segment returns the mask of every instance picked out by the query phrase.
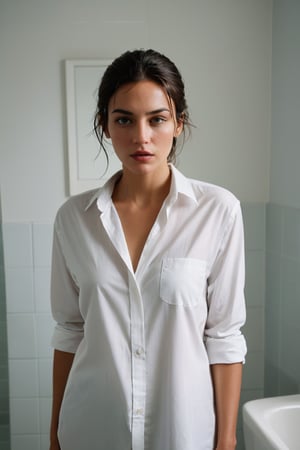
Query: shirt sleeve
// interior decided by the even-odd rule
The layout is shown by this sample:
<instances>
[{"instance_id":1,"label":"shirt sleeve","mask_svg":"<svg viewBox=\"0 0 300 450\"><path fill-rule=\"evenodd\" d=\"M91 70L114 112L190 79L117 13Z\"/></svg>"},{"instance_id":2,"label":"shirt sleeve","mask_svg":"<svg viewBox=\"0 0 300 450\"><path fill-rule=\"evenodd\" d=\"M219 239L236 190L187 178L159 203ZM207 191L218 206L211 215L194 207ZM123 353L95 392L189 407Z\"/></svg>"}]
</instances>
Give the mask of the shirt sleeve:
<instances>
[{"instance_id":1,"label":"shirt sleeve","mask_svg":"<svg viewBox=\"0 0 300 450\"><path fill-rule=\"evenodd\" d=\"M219 251L212 267L208 280L208 289L207 293L208 309L208 315L207 322L204 334L204 338L210 364L244 362L246 353L246 342L240 330L245 323L246 315L244 293L245 272L244 249L244 237L243 224L240 204L236 203L227 226L225 230Z\"/></svg>"},{"instance_id":2,"label":"shirt sleeve","mask_svg":"<svg viewBox=\"0 0 300 450\"><path fill-rule=\"evenodd\" d=\"M58 229L57 218L54 226L52 260L51 281L51 306L53 318L57 323L54 330L51 343L55 349L71 353L75 353L79 344L82 341L84 321L80 312L79 305L79 290L68 268L65 257L62 244L63 239Z\"/></svg>"}]
</instances>

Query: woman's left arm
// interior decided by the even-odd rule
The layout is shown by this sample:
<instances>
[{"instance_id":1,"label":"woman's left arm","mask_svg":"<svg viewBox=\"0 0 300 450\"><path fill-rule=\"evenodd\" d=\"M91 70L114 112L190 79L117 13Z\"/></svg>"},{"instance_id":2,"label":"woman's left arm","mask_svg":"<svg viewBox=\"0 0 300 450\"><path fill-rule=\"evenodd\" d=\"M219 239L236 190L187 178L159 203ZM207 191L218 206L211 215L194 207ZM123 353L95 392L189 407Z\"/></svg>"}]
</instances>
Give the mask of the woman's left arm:
<instances>
[{"instance_id":1,"label":"woman's left arm","mask_svg":"<svg viewBox=\"0 0 300 450\"><path fill-rule=\"evenodd\" d=\"M216 450L234 450L236 446L236 431L240 394L242 378L242 363L235 363L231 364L211 364L211 370L215 399L216 423Z\"/></svg>"}]
</instances>

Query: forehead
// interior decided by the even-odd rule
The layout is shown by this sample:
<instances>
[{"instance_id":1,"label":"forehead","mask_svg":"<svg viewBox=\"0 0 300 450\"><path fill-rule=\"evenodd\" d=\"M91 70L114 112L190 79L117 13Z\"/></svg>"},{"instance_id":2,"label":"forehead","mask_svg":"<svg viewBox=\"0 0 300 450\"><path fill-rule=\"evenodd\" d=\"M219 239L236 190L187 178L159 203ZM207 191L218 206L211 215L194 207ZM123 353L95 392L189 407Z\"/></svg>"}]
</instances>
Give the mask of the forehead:
<instances>
[{"instance_id":1,"label":"forehead","mask_svg":"<svg viewBox=\"0 0 300 450\"><path fill-rule=\"evenodd\" d=\"M118 107L127 108L135 108L137 107L146 109L149 107L163 107L170 108L171 102L165 90L161 85L149 80L141 80L141 81L125 84L118 89L111 98L109 102L109 109Z\"/></svg>"}]
</instances>

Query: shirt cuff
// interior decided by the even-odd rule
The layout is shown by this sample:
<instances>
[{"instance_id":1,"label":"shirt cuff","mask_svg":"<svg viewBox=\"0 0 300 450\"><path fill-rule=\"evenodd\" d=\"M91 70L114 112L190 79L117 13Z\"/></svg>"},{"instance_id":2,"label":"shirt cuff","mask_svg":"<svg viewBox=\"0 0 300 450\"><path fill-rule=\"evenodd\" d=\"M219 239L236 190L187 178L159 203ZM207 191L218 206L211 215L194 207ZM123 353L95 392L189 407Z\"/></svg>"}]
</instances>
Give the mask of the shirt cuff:
<instances>
[{"instance_id":1,"label":"shirt cuff","mask_svg":"<svg viewBox=\"0 0 300 450\"><path fill-rule=\"evenodd\" d=\"M67 329L61 325L56 325L52 338L51 343L52 347L58 350L71 353L75 353L83 337L83 330L73 330Z\"/></svg>"},{"instance_id":2,"label":"shirt cuff","mask_svg":"<svg viewBox=\"0 0 300 450\"><path fill-rule=\"evenodd\" d=\"M245 363L245 357L247 350L245 339L243 335L229 336L225 338L216 338L206 337L205 342L207 352L210 364L229 364L236 363L240 362Z\"/></svg>"}]
</instances>

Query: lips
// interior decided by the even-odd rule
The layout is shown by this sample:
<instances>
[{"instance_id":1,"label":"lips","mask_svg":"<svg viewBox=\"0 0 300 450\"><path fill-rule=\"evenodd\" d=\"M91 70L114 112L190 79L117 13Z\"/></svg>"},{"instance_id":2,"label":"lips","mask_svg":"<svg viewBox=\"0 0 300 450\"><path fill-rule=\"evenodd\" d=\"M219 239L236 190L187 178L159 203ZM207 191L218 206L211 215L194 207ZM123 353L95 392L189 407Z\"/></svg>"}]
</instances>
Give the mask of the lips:
<instances>
[{"instance_id":1,"label":"lips","mask_svg":"<svg viewBox=\"0 0 300 450\"><path fill-rule=\"evenodd\" d=\"M147 163L152 160L153 156L154 156L151 152L144 150L138 150L136 151L129 156L134 160L139 163Z\"/></svg>"},{"instance_id":2,"label":"lips","mask_svg":"<svg viewBox=\"0 0 300 450\"><path fill-rule=\"evenodd\" d=\"M141 150L139 151L137 151L130 155L130 156L135 157L150 157L154 155L150 152Z\"/></svg>"}]
</instances>

